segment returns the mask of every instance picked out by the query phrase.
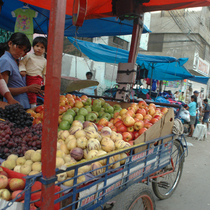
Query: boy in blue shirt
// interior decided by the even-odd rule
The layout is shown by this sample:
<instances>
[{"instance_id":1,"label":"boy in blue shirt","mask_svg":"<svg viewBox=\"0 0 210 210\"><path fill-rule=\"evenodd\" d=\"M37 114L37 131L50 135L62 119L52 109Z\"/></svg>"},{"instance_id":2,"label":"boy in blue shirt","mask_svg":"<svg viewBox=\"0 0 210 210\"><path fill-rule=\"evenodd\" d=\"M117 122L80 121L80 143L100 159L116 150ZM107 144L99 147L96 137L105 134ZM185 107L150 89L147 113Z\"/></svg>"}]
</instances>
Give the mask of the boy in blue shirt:
<instances>
[{"instance_id":1,"label":"boy in blue shirt","mask_svg":"<svg viewBox=\"0 0 210 210\"><path fill-rule=\"evenodd\" d=\"M194 95L192 95L191 98L191 103L189 103L187 108L185 109L188 109L190 113L190 124L189 122L190 126L190 132L188 136L191 137L192 137L194 130L194 125L196 120L196 116L197 102L197 97Z\"/></svg>"}]
</instances>

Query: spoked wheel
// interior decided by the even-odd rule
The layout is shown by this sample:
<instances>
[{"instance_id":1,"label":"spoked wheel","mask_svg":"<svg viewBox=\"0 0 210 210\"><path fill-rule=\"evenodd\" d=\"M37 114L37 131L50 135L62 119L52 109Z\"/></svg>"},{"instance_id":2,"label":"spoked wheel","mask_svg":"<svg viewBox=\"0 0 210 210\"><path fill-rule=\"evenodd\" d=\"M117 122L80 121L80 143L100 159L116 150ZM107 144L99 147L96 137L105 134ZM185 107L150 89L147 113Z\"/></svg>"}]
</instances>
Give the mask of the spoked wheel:
<instances>
[{"instance_id":1,"label":"spoked wheel","mask_svg":"<svg viewBox=\"0 0 210 210\"><path fill-rule=\"evenodd\" d=\"M152 195L152 190L145 184L135 184L128 188L127 190L120 194L120 200L116 203L112 209L113 210L155 210L155 202L153 194Z\"/></svg>"},{"instance_id":2,"label":"spoked wheel","mask_svg":"<svg viewBox=\"0 0 210 210\"><path fill-rule=\"evenodd\" d=\"M166 199L170 197L173 193L178 185L179 182L182 174L184 158L184 154L183 153L184 151L182 146L178 140L175 140L174 143L171 158L171 162L168 166L163 169L163 172L166 172L172 170L174 165L175 168L173 172L163 176L154 179L154 182L152 182L152 187L155 194L159 199Z\"/></svg>"}]
</instances>

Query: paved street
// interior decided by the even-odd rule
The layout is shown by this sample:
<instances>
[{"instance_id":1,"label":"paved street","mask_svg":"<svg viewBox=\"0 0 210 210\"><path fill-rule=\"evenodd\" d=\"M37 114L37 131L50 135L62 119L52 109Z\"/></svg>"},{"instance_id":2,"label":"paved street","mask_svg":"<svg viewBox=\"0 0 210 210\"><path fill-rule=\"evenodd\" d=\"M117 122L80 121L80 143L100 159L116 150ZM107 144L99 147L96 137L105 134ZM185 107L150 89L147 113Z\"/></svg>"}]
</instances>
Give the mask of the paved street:
<instances>
[{"instance_id":1,"label":"paved street","mask_svg":"<svg viewBox=\"0 0 210 210\"><path fill-rule=\"evenodd\" d=\"M189 151L189 155L185 160L183 173L181 179L177 188L173 195L169 199L165 200L160 200L156 199L156 209L159 210L210 210L210 177L209 179L210 173L210 134L205 141L198 141L193 138L187 138L187 142L194 144L188 147Z\"/></svg>"},{"instance_id":2,"label":"paved street","mask_svg":"<svg viewBox=\"0 0 210 210\"><path fill-rule=\"evenodd\" d=\"M210 210L210 150L210 134L205 141L198 141L193 138L187 137L186 141L194 145L188 147L188 155L185 159L183 171L181 179L178 186L175 191L173 195L169 198L165 200L160 200L155 197L156 203L156 210ZM119 195L112 200L118 202L123 198ZM100 208L95 209L99 210Z\"/></svg>"}]
</instances>

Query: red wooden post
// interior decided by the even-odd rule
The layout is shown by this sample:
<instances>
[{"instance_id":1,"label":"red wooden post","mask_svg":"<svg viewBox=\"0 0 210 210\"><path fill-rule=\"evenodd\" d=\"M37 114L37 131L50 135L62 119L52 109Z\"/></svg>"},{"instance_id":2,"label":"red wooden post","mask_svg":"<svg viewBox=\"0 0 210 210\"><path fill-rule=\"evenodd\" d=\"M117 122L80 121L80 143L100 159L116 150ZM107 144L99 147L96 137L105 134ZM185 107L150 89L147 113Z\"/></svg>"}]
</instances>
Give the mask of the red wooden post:
<instances>
[{"instance_id":1,"label":"red wooden post","mask_svg":"<svg viewBox=\"0 0 210 210\"><path fill-rule=\"evenodd\" d=\"M134 21L134 24L132 33L132 37L130 49L129 54L128 63L134 63L136 62L136 58L138 53L139 46L141 35L143 30L143 14L138 19L137 17ZM140 24L142 20L142 27Z\"/></svg>"},{"instance_id":2,"label":"red wooden post","mask_svg":"<svg viewBox=\"0 0 210 210\"><path fill-rule=\"evenodd\" d=\"M47 70L45 91L44 114L43 128L42 145L42 171L44 180L46 180L47 185L42 185L41 210L50 210L54 209L54 189L55 187L54 182L50 183L47 179L51 179L55 177L55 162L56 158L57 138L59 103L60 86L61 78L61 67L63 47L64 31L65 18L66 4L66 0L51 0L51 6L49 28L48 38L47 61Z\"/></svg>"}]
</instances>

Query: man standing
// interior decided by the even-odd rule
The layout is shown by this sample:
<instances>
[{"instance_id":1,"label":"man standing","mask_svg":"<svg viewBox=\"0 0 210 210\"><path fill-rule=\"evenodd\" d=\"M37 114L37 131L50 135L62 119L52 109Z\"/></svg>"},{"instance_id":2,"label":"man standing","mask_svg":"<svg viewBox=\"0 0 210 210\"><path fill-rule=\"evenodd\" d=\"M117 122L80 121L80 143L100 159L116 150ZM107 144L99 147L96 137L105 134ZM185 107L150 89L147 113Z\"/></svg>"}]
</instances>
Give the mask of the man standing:
<instances>
[{"instance_id":1,"label":"man standing","mask_svg":"<svg viewBox=\"0 0 210 210\"><path fill-rule=\"evenodd\" d=\"M194 94L197 98L197 110L196 117L195 128L198 122L198 120L202 112L202 101L200 97L199 98L199 93L196 89L194 92Z\"/></svg>"},{"instance_id":2,"label":"man standing","mask_svg":"<svg viewBox=\"0 0 210 210\"><path fill-rule=\"evenodd\" d=\"M204 114L202 122L202 124L207 123L207 128L209 131L209 124L208 126L209 118L210 107L208 103L208 99L205 99L203 100L205 105L204 111L203 109Z\"/></svg>"},{"instance_id":3,"label":"man standing","mask_svg":"<svg viewBox=\"0 0 210 210\"><path fill-rule=\"evenodd\" d=\"M86 88L81 90L81 92L82 92L88 95L93 95L97 96L97 86L90 86L92 87L88 87ZM86 75L87 80L91 80L93 75L92 72L87 72Z\"/></svg>"}]
</instances>

